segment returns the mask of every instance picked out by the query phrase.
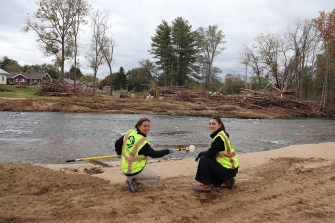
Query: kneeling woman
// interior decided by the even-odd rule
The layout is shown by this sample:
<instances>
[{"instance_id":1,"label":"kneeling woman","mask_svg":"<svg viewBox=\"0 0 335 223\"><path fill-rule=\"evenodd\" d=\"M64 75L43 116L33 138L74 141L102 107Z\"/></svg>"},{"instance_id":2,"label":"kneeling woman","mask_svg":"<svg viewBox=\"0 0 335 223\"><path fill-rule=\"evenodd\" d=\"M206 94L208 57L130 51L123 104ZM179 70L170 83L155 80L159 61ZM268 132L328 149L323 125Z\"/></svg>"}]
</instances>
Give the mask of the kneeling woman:
<instances>
[{"instance_id":1,"label":"kneeling woman","mask_svg":"<svg viewBox=\"0 0 335 223\"><path fill-rule=\"evenodd\" d=\"M148 157L155 158L159 158L171 153L173 153L173 149L171 148L163 150L155 150L151 147L149 142L146 137L150 130L150 120L147 118L140 118L135 126L136 129L131 129L129 130L115 142L115 150L118 155L121 155L121 164L123 172L127 177L127 183L131 192L136 192L138 184L141 183L146 184L144 183L156 182L161 180L161 174L157 171L146 166Z\"/></svg>"},{"instance_id":2,"label":"kneeling woman","mask_svg":"<svg viewBox=\"0 0 335 223\"><path fill-rule=\"evenodd\" d=\"M213 117L209 119L208 128L210 132L210 136L212 139L211 147L206 151L199 153L195 160L199 162L195 180L203 184L193 188L194 191L199 192L210 192L213 186L216 187L225 186L230 189L233 189L234 183L234 178L238 172L239 163L233 147L229 139L228 133L226 133L224 125L219 117Z\"/></svg>"}]
</instances>

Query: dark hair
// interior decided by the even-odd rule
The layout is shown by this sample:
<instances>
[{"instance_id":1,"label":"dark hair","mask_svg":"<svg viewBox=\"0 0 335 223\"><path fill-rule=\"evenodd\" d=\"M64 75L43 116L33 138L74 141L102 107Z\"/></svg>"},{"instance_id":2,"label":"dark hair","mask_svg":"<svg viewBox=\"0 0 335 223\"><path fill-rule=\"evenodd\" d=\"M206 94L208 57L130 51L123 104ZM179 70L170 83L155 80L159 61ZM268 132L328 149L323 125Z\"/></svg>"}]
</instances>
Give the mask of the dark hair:
<instances>
[{"instance_id":1,"label":"dark hair","mask_svg":"<svg viewBox=\"0 0 335 223\"><path fill-rule=\"evenodd\" d=\"M142 123L146 121L150 122L151 121L147 118L146 117L139 119L135 126L136 129L138 129L138 127L142 125Z\"/></svg>"},{"instance_id":2,"label":"dark hair","mask_svg":"<svg viewBox=\"0 0 335 223\"><path fill-rule=\"evenodd\" d=\"M224 131L225 132L226 132L225 127L222 121L221 122L221 118L218 116L213 116L211 117L210 118L210 119L214 119L215 120L220 124L221 124L221 127L219 129Z\"/></svg>"}]
</instances>

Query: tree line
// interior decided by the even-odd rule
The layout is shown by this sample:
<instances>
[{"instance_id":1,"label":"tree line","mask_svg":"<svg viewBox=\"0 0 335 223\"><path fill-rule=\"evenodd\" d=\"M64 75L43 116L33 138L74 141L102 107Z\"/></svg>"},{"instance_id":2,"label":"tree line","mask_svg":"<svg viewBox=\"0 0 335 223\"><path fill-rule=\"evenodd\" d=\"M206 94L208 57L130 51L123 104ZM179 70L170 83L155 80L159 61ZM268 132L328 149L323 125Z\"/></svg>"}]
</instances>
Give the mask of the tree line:
<instances>
[{"instance_id":1,"label":"tree line","mask_svg":"<svg viewBox=\"0 0 335 223\"><path fill-rule=\"evenodd\" d=\"M37 40L45 54L54 58L53 66L60 69L52 69L51 65L44 65L43 69L49 69L50 72L58 71L58 77L64 77L66 73L64 69L65 61L70 60L72 77L75 81L81 74L77 58L79 51L79 35L83 26L90 25L92 33L86 58L93 73L93 82L97 81L97 72L102 65L108 66L109 74L99 83L124 89L140 91L153 84L161 86L191 86L208 90L220 90L226 93L237 93L244 88L259 90L274 88L282 92L293 89L299 99L318 99L323 106L334 102L335 82L334 76L335 70L335 8L330 12L321 12L316 19L298 21L283 33L262 33L257 36L252 44L242 49L239 61L245 68L245 73L235 74L226 74L223 86L218 76L223 71L218 67L214 66L216 57L226 49L225 33L216 25L194 29L190 22L181 17L176 18L170 22L163 20L157 27L154 34L151 38L151 48L147 50L152 54L154 61L145 58L139 62L139 66L126 72L121 66L117 72L113 73L115 42L111 30L109 11L94 10L85 0L38 0L38 10L27 19L23 30L27 32L33 31L37 36Z\"/></svg>"},{"instance_id":2,"label":"tree line","mask_svg":"<svg viewBox=\"0 0 335 223\"><path fill-rule=\"evenodd\" d=\"M297 21L283 33L262 33L255 38L254 43L244 48L241 53L240 62L245 65L246 70L250 67L252 70L253 78L258 78L252 81L255 89L264 89L268 85L277 89L282 92L294 89L298 98L303 100L310 99L319 99L322 107L333 103L335 90L335 9L328 13L320 12L320 16L311 20L303 20ZM247 73L246 71L245 78L247 83Z\"/></svg>"}]
</instances>

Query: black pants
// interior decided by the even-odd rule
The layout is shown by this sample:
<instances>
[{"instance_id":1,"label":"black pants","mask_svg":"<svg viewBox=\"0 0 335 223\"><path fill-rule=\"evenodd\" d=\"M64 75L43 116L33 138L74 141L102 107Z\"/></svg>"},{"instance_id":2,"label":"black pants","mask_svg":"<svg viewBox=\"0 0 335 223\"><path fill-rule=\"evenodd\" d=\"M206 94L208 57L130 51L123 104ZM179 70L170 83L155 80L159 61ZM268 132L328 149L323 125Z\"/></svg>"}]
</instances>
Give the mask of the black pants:
<instances>
[{"instance_id":1,"label":"black pants","mask_svg":"<svg viewBox=\"0 0 335 223\"><path fill-rule=\"evenodd\" d=\"M218 186L221 186L225 180L234 178L238 172L238 168L234 169L228 169L224 167L219 163L217 162L215 158L208 158L204 156L200 158L196 175L195 180L203 184Z\"/></svg>"}]
</instances>

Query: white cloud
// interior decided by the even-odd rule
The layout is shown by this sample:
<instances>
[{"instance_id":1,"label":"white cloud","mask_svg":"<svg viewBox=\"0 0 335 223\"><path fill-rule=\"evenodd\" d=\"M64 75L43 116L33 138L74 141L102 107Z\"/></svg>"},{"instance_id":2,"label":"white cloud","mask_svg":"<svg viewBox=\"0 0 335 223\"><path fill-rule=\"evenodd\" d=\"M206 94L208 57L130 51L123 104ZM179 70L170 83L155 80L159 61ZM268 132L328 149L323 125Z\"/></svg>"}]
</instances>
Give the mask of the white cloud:
<instances>
[{"instance_id":1,"label":"white cloud","mask_svg":"<svg viewBox=\"0 0 335 223\"><path fill-rule=\"evenodd\" d=\"M223 70L224 74L242 72L244 67L237 62L242 48L246 44L251 45L253 39L261 33L270 32L282 33L298 19L309 19L317 17L322 10L328 12L332 10L334 6L333 0L251 0L247 1L243 0L159 0L155 1L149 0L115 0L111 1L101 0L87 0L94 9L108 10L111 15L112 34L116 42L115 54L116 64L113 69L117 71L121 65L127 70L138 67L140 59L151 59L149 52L152 37L158 25L164 20L170 23L177 17L181 17L189 21L194 30L201 26L205 27L216 24L226 34L226 50L216 58L215 65ZM26 34L21 31L28 13L32 14L36 9L35 0L0 0L0 13L2 17L0 25L0 57L7 56L12 59L17 60L21 65L50 63L52 58L45 58L40 50L33 33ZM92 73L86 62L85 54L90 36L90 30L86 27L84 32L79 37L82 44L80 50L80 60L81 68L84 72ZM107 67L102 67L98 74L101 79L107 74Z\"/></svg>"}]
</instances>

